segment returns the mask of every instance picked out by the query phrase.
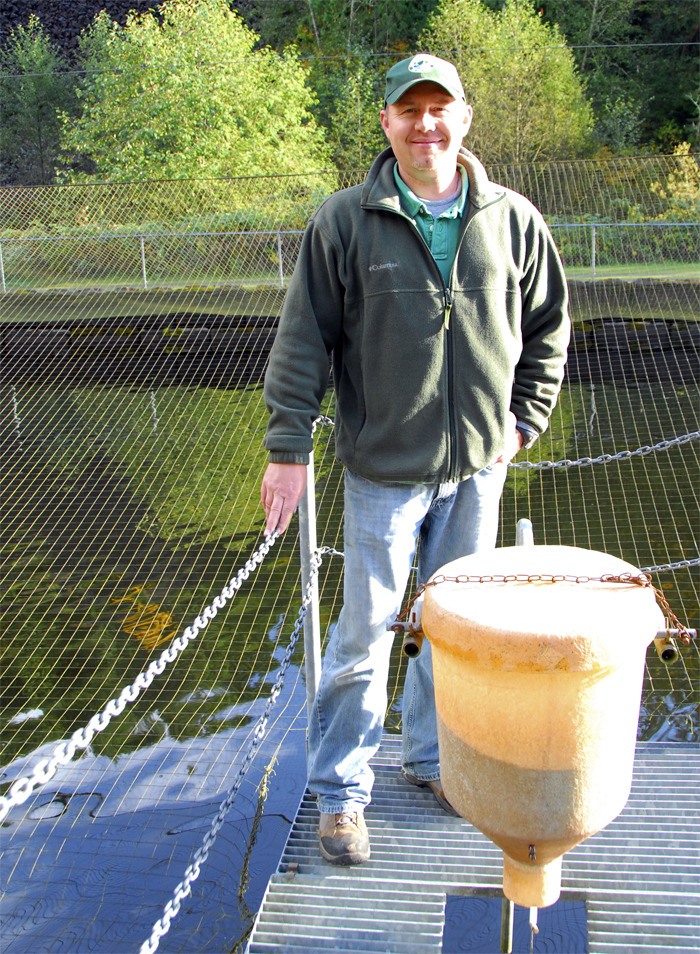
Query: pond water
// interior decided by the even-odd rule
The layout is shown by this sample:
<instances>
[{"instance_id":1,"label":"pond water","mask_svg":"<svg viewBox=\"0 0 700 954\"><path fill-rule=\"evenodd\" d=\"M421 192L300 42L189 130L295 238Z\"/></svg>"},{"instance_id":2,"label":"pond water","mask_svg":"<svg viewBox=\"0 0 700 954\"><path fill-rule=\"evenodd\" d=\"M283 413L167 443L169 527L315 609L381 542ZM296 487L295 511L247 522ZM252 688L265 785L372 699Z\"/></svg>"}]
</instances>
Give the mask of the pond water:
<instances>
[{"instance_id":1,"label":"pond water","mask_svg":"<svg viewBox=\"0 0 700 954\"><path fill-rule=\"evenodd\" d=\"M0 418L4 494L0 544L2 586L3 672L0 703L2 792L128 685L223 588L261 542L258 489L265 462L260 440L266 419L259 387L217 388L40 385L3 385ZM3 830L3 934L6 954L46 951L134 951L148 936L246 759L255 726L280 670L300 601L296 529L283 538L231 602L149 689L34 797L10 813ZM673 441L698 429L698 380L687 376L624 383L612 373L570 377L550 429L527 459L538 467L512 468L503 500L500 543L511 546L519 517L531 518L537 543L570 544L608 552L641 567L673 565L653 576L675 612L688 625L698 627L698 567L683 564L697 557L698 441ZM298 646L265 736L198 880L159 949L173 951L240 950L304 790L304 686L301 651ZM692 646L668 669L650 649L640 715L639 738L698 742L698 651ZM342 550L340 472L332 457L332 430L322 427L316 440L318 543ZM339 611L342 560L328 557L320 572L322 626L325 632ZM403 664L397 643L391 674L387 731L399 731ZM603 457L599 464L551 468L541 463ZM655 450L616 459L616 453L657 446Z\"/></svg>"}]
</instances>

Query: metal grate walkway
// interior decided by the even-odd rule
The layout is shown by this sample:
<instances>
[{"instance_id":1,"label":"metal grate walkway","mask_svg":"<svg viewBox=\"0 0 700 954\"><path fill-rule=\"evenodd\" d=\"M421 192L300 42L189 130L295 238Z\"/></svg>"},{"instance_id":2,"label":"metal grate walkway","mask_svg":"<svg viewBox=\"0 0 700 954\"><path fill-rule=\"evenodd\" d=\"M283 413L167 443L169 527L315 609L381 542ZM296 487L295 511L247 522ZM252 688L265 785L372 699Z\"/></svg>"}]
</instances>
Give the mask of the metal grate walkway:
<instances>
[{"instance_id":1,"label":"metal grate walkway","mask_svg":"<svg viewBox=\"0 0 700 954\"><path fill-rule=\"evenodd\" d=\"M316 843L317 811L308 792L302 802L276 874L272 877L248 943L247 954L324 951L423 954L441 951L446 894L464 894L501 887L501 851L465 820L450 817L440 810L429 793L406 783L400 776L400 738L387 735L372 764L376 775L373 801L366 814L372 847L372 860L365 866L343 869L326 864L319 856ZM694 952L700 950L700 821L699 814L700 746L696 744L639 743L637 750L632 790L627 806L615 822L564 856L562 898L586 900L589 946L592 954L608 952Z\"/></svg>"}]
</instances>

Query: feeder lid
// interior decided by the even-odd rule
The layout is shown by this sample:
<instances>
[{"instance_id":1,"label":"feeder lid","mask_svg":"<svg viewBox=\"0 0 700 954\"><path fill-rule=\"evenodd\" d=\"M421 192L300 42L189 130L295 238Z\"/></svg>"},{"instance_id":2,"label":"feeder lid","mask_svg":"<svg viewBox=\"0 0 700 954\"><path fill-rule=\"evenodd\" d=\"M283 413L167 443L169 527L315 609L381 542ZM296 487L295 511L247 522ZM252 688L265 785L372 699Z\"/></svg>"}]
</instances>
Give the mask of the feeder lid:
<instances>
[{"instance_id":1,"label":"feeder lid","mask_svg":"<svg viewBox=\"0 0 700 954\"><path fill-rule=\"evenodd\" d=\"M431 642L465 659L491 667L527 671L578 671L619 664L628 653L639 654L665 625L652 587L634 581L644 578L639 569L618 558L604 553L575 547L542 545L499 548L470 555L440 567L424 593L422 626Z\"/></svg>"}]
</instances>

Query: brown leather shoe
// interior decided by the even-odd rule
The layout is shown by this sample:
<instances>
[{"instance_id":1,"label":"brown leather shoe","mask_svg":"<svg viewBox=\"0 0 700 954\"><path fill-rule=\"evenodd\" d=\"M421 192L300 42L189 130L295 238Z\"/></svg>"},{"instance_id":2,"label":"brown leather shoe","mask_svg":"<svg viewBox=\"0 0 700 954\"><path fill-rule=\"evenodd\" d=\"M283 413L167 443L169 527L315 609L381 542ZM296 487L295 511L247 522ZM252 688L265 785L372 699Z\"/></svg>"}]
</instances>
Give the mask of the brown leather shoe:
<instances>
[{"instance_id":1,"label":"brown leather shoe","mask_svg":"<svg viewBox=\"0 0 700 954\"><path fill-rule=\"evenodd\" d=\"M370 857L369 838L362 811L356 812L345 812L334 814L320 813L319 834L320 851L323 858L335 865L357 865L368 861Z\"/></svg>"},{"instance_id":2,"label":"brown leather shoe","mask_svg":"<svg viewBox=\"0 0 700 954\"><path fill-rule=\"evenodd\" d=\"M456 817L460 817L458 813L447 799L443 790L440 779L434 780L422 780L402 768L402 774L408 782L419 787L427 788L431 791L441 808L448 814Z\"/></svg>"}]
</instances>

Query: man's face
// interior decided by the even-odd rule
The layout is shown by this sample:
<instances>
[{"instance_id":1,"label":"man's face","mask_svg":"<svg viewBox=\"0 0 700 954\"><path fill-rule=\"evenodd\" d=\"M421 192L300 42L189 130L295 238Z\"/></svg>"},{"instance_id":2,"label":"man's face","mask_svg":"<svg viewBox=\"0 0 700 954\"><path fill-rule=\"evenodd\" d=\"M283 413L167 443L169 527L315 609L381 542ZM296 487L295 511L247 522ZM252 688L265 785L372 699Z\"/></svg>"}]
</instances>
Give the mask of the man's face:
<instances>
[{"instance_id":1,"label":"man's face","mask_svg":"<svg viewBox=\"0 0 700 954\"><path fill-rule=\"evenodd\" d=\"M400 171L420 181L434 180L437 175L454 174L459 149L471 123L472 109L464 101L455 99L436 83L428 81L416 84L394 104L387 105L380 115L382 125L398 161Z\"/></svg>"}]
</instances>

